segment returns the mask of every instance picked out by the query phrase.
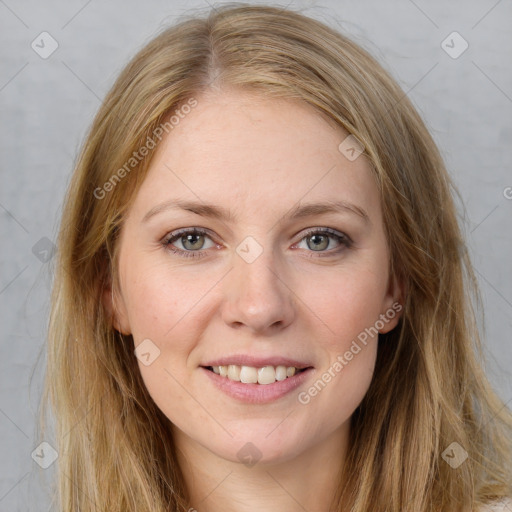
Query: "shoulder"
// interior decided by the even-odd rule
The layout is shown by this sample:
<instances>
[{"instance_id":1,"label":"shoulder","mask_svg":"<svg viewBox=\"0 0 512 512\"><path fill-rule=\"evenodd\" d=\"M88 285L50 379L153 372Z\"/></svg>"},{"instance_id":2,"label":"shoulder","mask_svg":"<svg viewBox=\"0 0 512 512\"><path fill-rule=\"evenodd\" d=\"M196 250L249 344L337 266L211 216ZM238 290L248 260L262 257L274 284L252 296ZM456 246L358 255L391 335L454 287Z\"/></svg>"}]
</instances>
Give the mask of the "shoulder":
<instances>
[{"instance_id":1,"label":"shoulder","mask_svg":"<svg viewBox=\"0 0 512 512\"><path fill-rule=\"evenodd\" d=\"M488 504L480 508L477 512L512 512L512 499L508 498L504 498L489 504Z\"/></svg>"}]
</instances>

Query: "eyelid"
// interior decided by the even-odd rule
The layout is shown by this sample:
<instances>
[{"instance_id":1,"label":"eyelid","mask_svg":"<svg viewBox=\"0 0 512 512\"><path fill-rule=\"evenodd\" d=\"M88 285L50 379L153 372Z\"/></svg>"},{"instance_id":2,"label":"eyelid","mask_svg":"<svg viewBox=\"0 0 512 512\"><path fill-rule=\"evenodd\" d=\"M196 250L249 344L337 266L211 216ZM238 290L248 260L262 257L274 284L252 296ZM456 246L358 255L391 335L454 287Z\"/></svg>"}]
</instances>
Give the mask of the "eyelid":
<instances>
[{"instance_id":1,"label":"eyelid","mask_svg":"<svg viewBox=\"0 0 512 512\"><path fill-rule=\"evenodd\" d=\"M353 240L344 232L339 231L332 228L326 227L312 227L303 232L301 238L299 242L303 240L306 237L311 234L322 233L326 233L331 235L335 237L338 237L345 240L349 245L353 244Z\"/></svg>"},{"instance_id":2,"label":"eyelid","mask_svg":"<svg viewBox=\"0 0 512 512\"><path fill-rule=\"evenodd\" d=\"M353 243L352 239L345 233L332 228L318 226L309 228L301 233L301 237L298 241L294 243L292 247L300 243L309 236L316 234L327 235L338 240L340 247L324 251L307 251L310 257L315 257L315 252L318 257L326 257L339 254L344 249L352 248ZM168 250L182 257L191 257L202 258L207 253L210 248L193 251L188 251L174 247L169 241L179 238L188 234L196 234L205 235L211 239L217 246L219 243L215 241L215 237L209 229L198 227L188 227L175 230L165 236L161 241L162 245Z\"/></svg>"},{"instance_id":3,"label":"eyelid","mask_svg":"<svg viewBox=\"0 0 512 512\"><path fill-rule=\"evenodd\" d=\"M173 238L177 238L181 235L192 234L196 233L203 234L207 235L213 238L215 238L212 231L206 228L191 226L192 227L180 228L166 234L162 240L167 241Z\"/></svg>"},{"instance_id":4,"label":"eyelid","mask_svg":"<svg viewBox=\"0 0 512 512\"><path fill-rule=\"evenodd\" d=\"M196 233L200 234L207 235L215 242L215 237L212 232L208 228L194 227L190 227L186 228L181 228L173 231L165 235L161 242L167 243L174 238L179 238L180 235L192 234ZM302 232L302 236L294 245L302 241L306 237L311 234L323 233L327 233L335 237L339 237L345 240L352 245L353 241L346 233L331 228L318 226L309 228Z\"/></svg>"}]
</instances>

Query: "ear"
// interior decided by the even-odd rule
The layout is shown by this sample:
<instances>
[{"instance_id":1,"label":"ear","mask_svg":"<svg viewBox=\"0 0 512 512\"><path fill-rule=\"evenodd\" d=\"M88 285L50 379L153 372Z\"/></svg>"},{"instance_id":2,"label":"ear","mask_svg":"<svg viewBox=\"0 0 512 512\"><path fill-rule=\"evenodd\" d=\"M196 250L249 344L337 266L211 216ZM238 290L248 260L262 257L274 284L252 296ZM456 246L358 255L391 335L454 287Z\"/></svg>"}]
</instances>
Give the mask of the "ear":
<instances>
[{"instance_id":1,"label":"ear","mask_svg":"<svg viewBox=\"0 0 512 512\"><path fill-rule=\"evenodd\" d=\"M110 282L104 289L102 295L102 301L107 318L111 321L112 325L115 329L123 334L127 335L131 334L126 307L120 292L116 291Z\"/></svg>"},{"instance_id":2,"label":"ear","mask_svg":"<svg viewBox=\"0 0 512 512\"><path fill-rule=\"evenodd\" d=\"M384 334L390 331L396 327L403 311L406 294L406 288L405 283L394 274L390 276L388 283L388 289L384 300L380 318L385 325L377 332Z\"/></svg>"}]
</instances>

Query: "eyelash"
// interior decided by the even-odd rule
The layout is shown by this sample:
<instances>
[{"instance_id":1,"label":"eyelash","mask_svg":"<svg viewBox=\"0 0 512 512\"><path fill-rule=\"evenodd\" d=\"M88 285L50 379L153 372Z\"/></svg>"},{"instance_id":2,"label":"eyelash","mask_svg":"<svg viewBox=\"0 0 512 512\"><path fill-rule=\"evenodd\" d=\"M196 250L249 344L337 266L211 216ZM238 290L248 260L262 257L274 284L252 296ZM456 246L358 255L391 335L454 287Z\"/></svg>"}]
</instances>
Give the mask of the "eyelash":
<instances>
[{"instance_id":1,"label":"eyelash","mask_svg":"<svg viewBox=\"0 0 512 512\"><path fill-rule=\"evenodd\" d=\"M316 254L320 257L328 257L339 253L346 248L350 248L353 242L347 235L338 232L330 228L310 228L297 243L301 243L304 239L314 235L330 235L331 238L335 238L343 246L337 249L326 251L307 251L313 254L307 257L317 257ZM208 231L201 228L188 228L169 234L162 242L164 247L179 256L197 258L202 258L208 250L185 251L172 246L172 243L182 237L189 234L196 235L206 235L211 238Z\"/></svg>"}]
</instances>

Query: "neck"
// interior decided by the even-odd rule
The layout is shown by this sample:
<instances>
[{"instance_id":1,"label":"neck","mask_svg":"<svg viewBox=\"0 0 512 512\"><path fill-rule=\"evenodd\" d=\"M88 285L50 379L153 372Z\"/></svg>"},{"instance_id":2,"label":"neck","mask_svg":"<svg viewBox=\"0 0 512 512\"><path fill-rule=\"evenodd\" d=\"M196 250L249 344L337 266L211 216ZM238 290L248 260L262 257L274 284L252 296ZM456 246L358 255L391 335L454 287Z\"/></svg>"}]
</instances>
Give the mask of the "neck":
<instances>
[{"instance_id":1,"label":"neck","mask_svg":"<svg viewBox=\"0 0 512 512\"><path fill-rule=\"evenodd\" d=\"M319 510L327 512L332 511L332 501L340 484L340 472L346 456L348 441L349 421L329 436L296 457L283 461L271 461L250 466L224 459L187 437L181 432L175 432L179 463L184 477L190 500L191 511L204 512L252 512L256 509L260 512L290 512Z\"/></svg>"}]
</instances>

